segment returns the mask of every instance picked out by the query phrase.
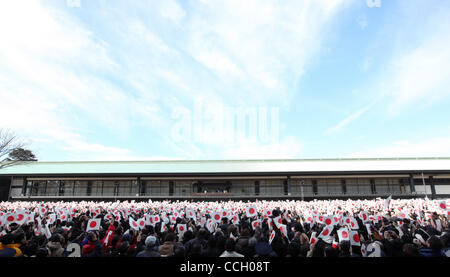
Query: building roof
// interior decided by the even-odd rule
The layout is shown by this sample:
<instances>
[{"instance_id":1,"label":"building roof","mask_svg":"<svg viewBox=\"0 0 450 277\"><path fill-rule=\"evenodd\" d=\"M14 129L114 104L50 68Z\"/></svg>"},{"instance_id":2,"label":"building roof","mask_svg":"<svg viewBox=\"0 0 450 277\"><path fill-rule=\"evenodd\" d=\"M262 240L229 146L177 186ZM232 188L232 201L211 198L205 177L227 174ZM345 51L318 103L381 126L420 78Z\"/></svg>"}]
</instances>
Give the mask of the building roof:
<instances>
[{"instance_id":1,"label":"building roof","mask_svg":"<svg viewBox=\"0 0 450 277\"><path fill-rule=\"evenodd\" d=\"M372 158L350 159L318 159L274 160L178 160L156 161L87 161L53 162L28 162L0 169L0 176L29 175L82 175L107 174L114 175L147 174L151 175L164 174L172 174L176 175L189 174L236 174L240 175L247 174L288 174L319 173L339 173L362 172L366 173L387 172L395 173L408 172L450 172L450 158Z\"/></svg>"}]
</instances>

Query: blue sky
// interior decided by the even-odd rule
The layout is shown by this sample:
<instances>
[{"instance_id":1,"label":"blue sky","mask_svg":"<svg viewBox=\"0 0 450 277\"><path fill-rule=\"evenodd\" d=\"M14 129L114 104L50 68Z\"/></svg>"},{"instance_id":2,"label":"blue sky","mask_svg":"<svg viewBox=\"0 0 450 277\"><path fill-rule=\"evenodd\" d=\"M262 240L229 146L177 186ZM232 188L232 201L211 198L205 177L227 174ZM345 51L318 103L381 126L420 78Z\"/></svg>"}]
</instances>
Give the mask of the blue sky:
<instances>
[{"instance_id":1,"label":"blue sky","mask_svg":"<svg viewBox=\"0 0 450 277\"><path fill-rule=\"evenodd\" d=\"M64 0L58 1L6 1L0 11L0 126L14 131L26 140L40 160L130 160L175 159L342 158L347 157L425 157L450 156L450 1L331 0L327 1L126 1ZM223 117L235 120L229 129L221 127ZM242 126L233 114L250 115ZM266 130L269 135L268 139L262 135ZM267 118L260 112L267 111Z\"/></svg>"}]
</instances>

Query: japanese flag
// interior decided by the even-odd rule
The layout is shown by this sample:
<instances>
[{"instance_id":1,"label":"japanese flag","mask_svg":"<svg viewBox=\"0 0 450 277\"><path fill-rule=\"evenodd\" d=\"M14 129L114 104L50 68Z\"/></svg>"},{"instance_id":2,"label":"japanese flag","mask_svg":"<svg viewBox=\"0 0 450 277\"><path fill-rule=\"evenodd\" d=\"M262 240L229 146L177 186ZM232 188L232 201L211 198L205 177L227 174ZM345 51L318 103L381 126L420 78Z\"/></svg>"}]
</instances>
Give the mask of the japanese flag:
<instances>
[{"instance_id":1,"label":"japanese flag","mask_svg":"<svg viewBox=\"0 0 450 277\"><path fill-rule=\"evenodd\" d=\"M268 217L272 216L272 212L270 209L265 211L265 215L269 216Z\"/></svg>"},{"instance_id":2,"label":"japanese flag","mask_svg":"<svg viewBox=\"0 0 450 277\"><path fill-rule=\"evenodd\" d=\"M105 215L104 218L105 221L109 221L112 217L112 215L108 213L108 214Z\"/></svg>"},{"instance_id":3,"label":"japanese flag","mask_svg":"<svg viewBox=\"0 0 450 277\"><path fill-rule=\"evenodd\" d=\"M2 237L8 233L4 230L0 233L0 237Z\"/></svg>"},{"instance_id":4,"label":"japanese flag","mask_svg":"<svg viewBox=\"0 0 450 277\"><path fill-rule=\"evenodd\" d=\"M360 215L360 219L364 222L370 221L369 220L369 218L367 212L361 212Z\"/></svg>"},{"instance_id":5,"label":"japanese flag","mask_svg":"<svg viewBox=\"0 0 450 277\"><path fill-rule=\"evenodd\" d=\"M186 218L190 218L195 219L196 217L196 216L195 212L191 210L187 210L186 213Z\"/></svg>"},{"instance_id":6,"label":"japanese flag","mask_svg":"<svg viewBox=\"0 0 450 277\"><path fill-rule=\"evenodd\" d=\"M446 201L440 201L438 204L440 210L442 211L446 211L447 209Z\"/></svg>"},{"instance_id":7,"label":"japanese flag","mask_svg":"<svg viewBox=\"0 0 450 277\"><path fill-rule=\"evenodd\" d=\"M403 219L408 218L409 220L409 217L407 213L405 212L400 212L399 215L399 217Z\"/></svg>"},{"instance_id":8,"label":"japanese flag","mask_svg":"<svg viewBox=\"0 0 450 277\"><path fill-rule=\"evenodd\" d=\"M326 226L322 231L319 236L319 238L322 238L329 237L333 229L333 226Z\"/></svg>"},{"instance_id":9,"label":"japanese flag","mask_svg":"<svg viewBox=\"0 0 450 277\"><path fill-rule=\"evenodd\" d=\"M349 240L349 232L347 228L341 228L337 231L339 239L340 242L345 240Z\"/></svg>"},{"instance_id":10,"label":"japanese flag","mask_svg":"<svg viewBox=\"0 0 450 277\"><path fill-rule=\"evenodd\" d=\"M311 216L309 216L306 218L306 222L308 222L311 226L314 222L314 218L311 214Z\"/></svg>"},{"instance_id":11,"label":"japanese flag","mask_svg":"<svg viewBox=\"0 0 450 277\"><path fill-rule=\"evenodd\" d=\"M179 234L183 234L186 230L186 224L178 224L177 226L178 232Z\"/></svg>"},{"instance_id":12,"label":"japanese flag","mask_svg":"<svg viewBox=\"0 0 450 277\"><path fill-rule=\"evenodd\" d=\"M254 231L258 226L260 224L260 220L256 220L252 222L252 227Z\"/></svg>"},{"instance_id":13,"label":"japanese flag","mask_svg":"<svg viewBox=\"0 0 450 277\"><path fill-rule=\"evenodd\" d=\"M239 222L239 216L237 215L233 215L232 219L232 223L234 224L238 224Z\"/></svg>"},{"instance_id":14,"label":"japanese flag","mask_svg":"<svg viewBox=\"0 0 450 277\"><path fill-rule=\"evenodd\" d=\"M282 220L281 216L279 216L275 218L274 217L273 222L277 227L278 229L281 224L282 224Z\"/></svg>"},{"instance_id":15,"label":"japanese flag","mask_svg":"<svg viewBox=\"0 0 450 277\"><path fill-rule=\"evenodd\" d=\"M25 212L18 212L15 216L15 223L17 223L19 225L23 225L27 220L27 218Z\"/></svg>"},{"instance_id":16,"label":"japanese flag","mask_svg":"<svg viewBox=\"0 0 450 277\"><path fill-rule=\"evenodd\" d=\"M35 216L35 212L33 212L27 215L27 223L33 223L34 221Z\"/></svg>"},{"instance_id":17,"label":"japanese flag","mask_svg":"<svg viewBox=\"0 0 450 277\"><path fill-rule=\"evenodd\" d=\"M139 228L140 229L144 229L145 227L145 218L141 218L137 220L137 221Z\"/></svg>"},{"instance_id":18,"label":"japanese flag","mask_svg":"<svg viewBox=\"0 0 450 277\"><path fill-rule=\"evenodd\" d=\"M162 233L168 230L168 229L165 223L163 221L161 224L161 231L160 232Z\"/></svg>"},{"instance_id":19,"label":"japanese flag","mask_svg":"<svg viewBox=\"0 0 450 277\"><path fill-rule=\"evenodd\" d=\"M130 228L134 229L135 230L139 230L139 226L137 222L131 217L129 217L129 222Z\"/></svg>"},{"instance_id":20,"label":"japanese flag","mask_svg":"<svg viewBox=\"0 0 450 277\"><path fill-rule=\"evenodd\" d=\"M217 223L219 223L221 221L221 217L222 218L220 213L215 212L215 213L212 214L212 220Z\"/></svg>"},{"instance_id":21,"label":"japanese flag","mask_svg":"<svg viewBox=\"0 0 450 277\"><path fill-rule=\"evenodd\" d=\"M161 219L159 215L155 215L154 217L153 215L153 223L155 224L160 222L161 220Z\"/></svg>"},{"instance_id":22,"label":"japanese flag","mask_svg":"<svg viewBox=\"0 0 450 277\"><path fill-rule=\"evenodd\" d=\"M47 209L45 205L43 204L41 204L39 209L39 213L42 218L47 212Z\"/></svg>"},{"instance_id":23,"label":"japanese flag","mask_svg":"<svg viewBox=\"0 0 450 277\"><path fill-rule=\"evenodd\" d=\"M275 230L274 229L271 233L270 237L269 238L269 243L270 245L273 240L276 234Z\"/></svg>"},{"instance_id":24,"label":"japanese flag","mask_svg":"<svg viewBox=\"0 0 450 277\"><path fill-rule=\"evenodd\" d=\"M333 224L333 220L332 216L329 216L325 218L324 221L325 225L330 226L334 225Z\"/></svg>"},{"instance_id":25,"label":"japanese flag","mask_svg":"<svg viewBox=\"0 0 450 277\"><path fill-rule=\"evenodd\" d=\"M269 230L273 230L273 222L272 218L268 218L267 225L268 223Z\"/></svg>"},{"instance_id":26,"label":"japanese flag","mask_svg":"<svg viewBox=\"0 0 450 277\"><path fill-rule=\"evenodd\" d=\"M15 222L15 217L13 213L6 213L4 216L5 220L4 220L6 225L8 225L8 226L13 223Z\"/></svg>"},{"instance_id":27,"label":"japanese flag","mask_svg":"<svg viewBox=\"0 0 450 277\"><path fill-rule=\"evenodd\" d=\"M256 206L252 206L254 205L250 206L246 209L246 214L248 218L253 217L257 215L257 211Z\"/></svg>"},{"instance_id":28,"label":"japanese flag","mask_svg":"<svg viewBox=\"0 0 450 277\"><path fill-rule=\"evenodd\" d=\"M357 221L354 217L350 217L350 225L351 229L359 229L359 225Z\"/></svg>"},{"instance_id":29,"label":"japanese flag","mask_svg":"<svg viewBox=\"0 0 450 277\"><path fill-rule=\"evenodd\" d=\"M317 216L317 220L316 221L321 224L324 224L324 218L326 218L322 215L318 215L320 216Z\"/></svg>"},{"instance_id":30,"label":"japanese flag","mask_svg":"<svg viewBox=\"0 0 450 277\"><path fill-rule=\"evenodd\" d=\"M56 214L53 213L48 215L49 219L48 222L49 224L53 224L56 220Z\"/></svg>"},{"instance_id":31,"label":"japanese flag","mask_svg":"<svg viewBox=\"0 0 450 277\"><path fill-rule=\"evenodd\" d=\"M359 246L361 245L359 236L357 231L351 231L353 230L349 231L351 245Z\"/></svg>"},{"instance_id":32,"label":"japanese flag","mask_svg":"<svg viewBox=\"0 0 450 277\"><path fill-rule=\"evenodd\" d=\"M310 239L310 245L314 245L317 241L316 232L313 232Z\"/></svg>"},{"instance_id":33,"label":"japanese flag","mask_svg":"<svg viewBox=\"0 0 450 277\"><path fill-rule=\"evenodd\" d=\"M101 219L100 218L96 219L98 218L94 219L91 219L89 220L87 225L86 232L93 230L99 230L100 228Z\"/></svg>"},{"instance_id":34,"label":"japanese flag","mask_svg":"<svg viewBox=\"0 0 450 277\"><path fill-rule=\"evenodd\" d=\"M287 226L283 224L280 224L279 227L280 232L286 237L287 237Z\"/></svg>"},{"instance_id":35,"label":"japanese flag","mask_svg":"<svg viewBox=\"0 0 450 277\"><path fill-rule=\"evenodd\" d=\"M61 210L62 213L61 213L58 215L60 220L63 221L67 221L68 219L67 213Z\"/></svg>"},{"instance_id":36,"label":"japanese flag","mask_svg":"<svg viewBox=\"0 0 450 277\"><path fill-rule=\"evenodd\" d=\"M175 224L176 222L177 217L174 215L173 215L169 217L170 221L171 224Z\"/></svg>"}]
</instances>

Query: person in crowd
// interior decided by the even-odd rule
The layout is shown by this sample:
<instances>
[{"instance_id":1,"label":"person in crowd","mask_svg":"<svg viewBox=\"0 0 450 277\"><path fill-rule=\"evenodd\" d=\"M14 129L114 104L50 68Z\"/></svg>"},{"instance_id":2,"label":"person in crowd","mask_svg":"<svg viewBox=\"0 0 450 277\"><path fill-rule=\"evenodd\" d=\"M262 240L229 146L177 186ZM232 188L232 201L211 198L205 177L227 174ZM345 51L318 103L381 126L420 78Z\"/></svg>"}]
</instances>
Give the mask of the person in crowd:
<instances>
[{"instance_id":1,"label":"person in crowd","mask_svg":"<svg viewBox=\"0 0 450 277\"><path fill-rule=\"evenodd\" d=\"M177 201L131 202L96 202L92 201L70 202L0 202L0 257L63 257L78 255L85 257L181 257L185 258L206 257L450 257L450 234L449 211L442 207L450 200L406 199L392 200L389 205L382 199L368 200L341 200L299 201L295 200L246 202L238 201L200 202ZM356 233L356 238L343 238L338 235L341 230L351 230ZM327 226L326 218L333 220L329 234L320 236ZM135 221L141 219L145 221L145 226L133 228L131 218ZM16 214L31 215L29 221L16 220ZM101 224L90 230L94 218ZM255 214L249 216L249 206L256 210ZM222 214L218 220L212 219L215 213ZM194 215L187 218L187 210ZM5 222L12 217L14 222ZM156 221L150 222L149 216ZM182 224L185 228L178 228Z\"/></svg>"}]
</instances>

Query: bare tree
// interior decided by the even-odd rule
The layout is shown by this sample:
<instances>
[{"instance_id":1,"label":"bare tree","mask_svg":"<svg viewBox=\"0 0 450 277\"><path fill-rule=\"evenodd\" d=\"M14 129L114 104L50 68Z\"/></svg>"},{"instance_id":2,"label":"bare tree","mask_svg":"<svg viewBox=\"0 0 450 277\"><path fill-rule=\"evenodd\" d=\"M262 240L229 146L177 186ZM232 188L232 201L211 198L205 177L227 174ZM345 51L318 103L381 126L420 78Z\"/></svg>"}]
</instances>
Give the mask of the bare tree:
<instances>
[{"instance_id":1,"label":"bare tree","mask_svg":"<svg viewBox=\"0 0 450 277\"><path fill-rule=\"evenodd\" d=\"M12 159L9 158L10 152L11 154L14 150L23 148L24 144L18 137L17 135L9 130L3 129L0 128L0 169L22 162L24 162L22 160Z\"/></svg>"}]
</instances>

